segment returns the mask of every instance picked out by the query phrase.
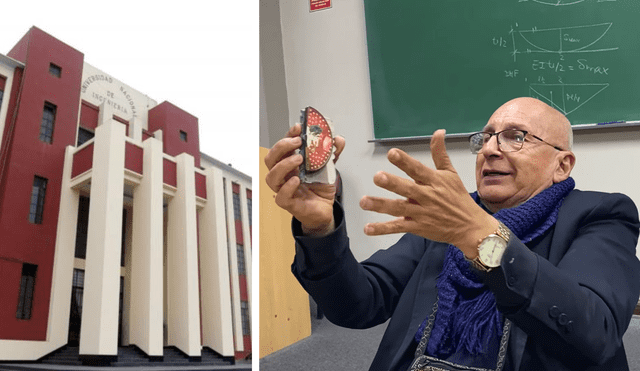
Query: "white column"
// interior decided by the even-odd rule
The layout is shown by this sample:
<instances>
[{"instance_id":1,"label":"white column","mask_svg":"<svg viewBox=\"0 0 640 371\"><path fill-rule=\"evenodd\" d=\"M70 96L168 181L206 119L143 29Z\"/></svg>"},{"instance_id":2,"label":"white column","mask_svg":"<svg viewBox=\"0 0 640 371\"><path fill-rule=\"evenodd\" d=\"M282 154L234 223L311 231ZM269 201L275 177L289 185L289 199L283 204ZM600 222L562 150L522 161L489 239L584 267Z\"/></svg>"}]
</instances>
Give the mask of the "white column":
<instances>
[{"instance_id":1,"label":"white column","mask_svg":"<svg viewBox=\"0 0 640 371\"><path fill-rule=\"evenodd\" d=\"M114 111L113 107L109 105L104 102L103 102L99 105L98 122L98 126L99 126L111 123L113 120ZM125 127L125 137L126 135L126 125ZM97 131L96 134L97 136Z\"/></svg>"},{"instance_id":2,"label":"white column","mask_svg":"<svg viewBox=\"0 0 640 371\"><path fill-rule=\"evenodd\" d=\"M176 157L177 163L177 190L175 195L168 205L167 248L167 303L168 343L178 348L189 356L201 356L198 268L196 207L195 195L194 157L185 153Z\"/></svg>"},{"instance_id":3,"label":"white column","mask_svg":"<svg viewBox=\"0 0 640 371\"><path fill-rule=\"evenodd\" d=\"M252 285L252 241L251 230L249 222L249 216L247 192L246 186L243 183L240 188L240 201L242 224L242 230L244 242L245 267L247 288L247 300L249 304L249 310L251 310ZM252 325L253 323L250 313L249 315L250 331L253 337Z\"/></svg>"},{"instance_id":4,"label":"white column","mask_svg":"<svg viewBox=\"0 0 640 371\"><path fill-rule=\"evenodd\" d=\"M117 355L119 311L120 269L124 180L125 138L125 126L113 120L105 120L96 130L94 150L89 218L82 320L80 339L80 354L113 356Z\"/></svg>"},{"instance_id":5,"label":"white column","mask_svg":"<svg viewBox=\"0 0 640 371\"><path fill-rule=\"evenodd\" d=\"M234 356L233 334L229 266L224 203L223 192L223 178L222 173L219 169L209 168L205 170L206 178L207 203L200 212L199 235L200 246L199 250L200 254L202 311L204 345L226 357Z\"/></svg>"},{"instance_id":6,"label":"white column","mask_svg":"<svg viewBox=\"0 0 640 371\"><path fill-rule=\"evenodd\" d=\"M149 356L162 356L163 352L163 160L162 143L154 138L148 138L143 144L144 151L143 160L143 177L140 184L134 189L133 206L133 230L131 258L131 300L129 330L131 344L135 344Z\"/></svg>"},{"instance_id":7,"label":"white column","mask_svg":"<svg viewBox=\"0 0 640 371\"><path fill-rule=\"evenodd\" d=\"M130 120L129 125L129 137L133 139L138 143L142 141L142 124L139 118L135 116Z\"/></svg>"},{"instance_id":8,"label":"white column","mask_svg":"<svg viewBox=\"0 0 640 371\"><path fill-rule=\"evenodd\" d=\"M65 161L62 179L60 203L56 236L56 243L52 281L51 299L48 324L47 340L52 341L52 345L56 347L66 344L68 339L71 293L75 248L79 195L70 185L73 160L74 147L68 146L65 151Z\"/></svg>"},{"instance_id":9,"label":"white column","mask_svg":"<svg viewBox=\"0 0 640 371\"><path fill-rule=\"evenodd\" d=\"M235 220L233 204L233 185L230 179L226 178L227 200L227 210L229 241L228 249L229 253L230 277L231 281L232 297L233 325L235 337L235 351L244 351L244 346L242 328L241 303L240 296L239 278L237 254L237 244L235 228Z\"/></svg>"}]
</instances>

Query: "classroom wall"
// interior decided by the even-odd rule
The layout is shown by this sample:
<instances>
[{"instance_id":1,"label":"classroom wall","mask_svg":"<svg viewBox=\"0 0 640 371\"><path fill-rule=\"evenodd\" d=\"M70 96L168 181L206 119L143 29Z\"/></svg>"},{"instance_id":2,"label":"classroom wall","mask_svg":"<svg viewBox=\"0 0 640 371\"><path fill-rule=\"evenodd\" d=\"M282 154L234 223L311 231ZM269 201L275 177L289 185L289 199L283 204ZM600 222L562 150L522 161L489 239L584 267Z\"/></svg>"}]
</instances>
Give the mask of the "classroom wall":
<instances>
[{"instance_id":1,"label":"classroom wall","mask_svg":"<svg viewBox=\"0 0 640 371\"><path fill-rule=\"evenodd\" d=\"M261 80L264 97L268 97L266 112L272 104L288 108L288 123L268 117L269 138L261 137L261 145L271 147L278 139L272 133L284 133L289 125L299 120L299 110L311 105L334 122L337 132L346 138L346 147L337 165L343 178L346 219L354 254L360 261L379 249L386 248L400 236L366 237L362 230L366 222L388 220L392 217L378 215L360 210L358 203L363 195L389 196L391 194L373 185L372 178L377 171L382 170L401 175L386 159L386 153L392 146L367 142L373 137L373 129L363 1L335 1L329 10L310 12L306 1L281 0L279 16L261 17L261 27L280 23L284 66L284 75L270 75L268 84ZM626 193L640 206L640 168L637 164L640 157L640 129L605 129L575 132L574 149L577 159L573 175L579 189ZM466 140L447 140L447 150L468 191L475 191L474 156L469 153ZM427 142L393 144L429 166L433 166ZM261 49L261 71L277 71L278 55ZM282 96L281 90L276 90L278 81L286 84L286 101ZM261 126L268 123L261 114Z\"/></svg>"}]
</instances>

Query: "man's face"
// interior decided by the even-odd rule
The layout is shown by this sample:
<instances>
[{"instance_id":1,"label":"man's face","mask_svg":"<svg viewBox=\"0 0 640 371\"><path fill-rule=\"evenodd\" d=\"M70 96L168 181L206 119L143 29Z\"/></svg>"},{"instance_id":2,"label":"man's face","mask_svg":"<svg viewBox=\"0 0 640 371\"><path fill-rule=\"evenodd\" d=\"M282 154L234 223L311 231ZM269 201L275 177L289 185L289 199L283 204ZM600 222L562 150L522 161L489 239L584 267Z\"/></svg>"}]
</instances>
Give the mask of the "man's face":
<instances>
[{"instance_id":1,"label":"man's face","mask_svg":"<svg viewBox=\"0 0 640 371\"><path fill-rule=\"evenodd\" d=\"M493 211L516 206L526 201L554 183L554 175L559 165L558 157L561 152L527 134L522 149L516 152L502 152L499 148L496 136L493 136L477 155L476 166L476 179L478 193L486 206ZM552 122L555 115L552 109L541 102L530 98L518 98L507 103L501 107L492 115L483 131L495 133L508 129L518 129L526 131L541 138L545 141L561 148L566 148L566 135L563 131L562 125Z\"/></svg>"}]
</instances>

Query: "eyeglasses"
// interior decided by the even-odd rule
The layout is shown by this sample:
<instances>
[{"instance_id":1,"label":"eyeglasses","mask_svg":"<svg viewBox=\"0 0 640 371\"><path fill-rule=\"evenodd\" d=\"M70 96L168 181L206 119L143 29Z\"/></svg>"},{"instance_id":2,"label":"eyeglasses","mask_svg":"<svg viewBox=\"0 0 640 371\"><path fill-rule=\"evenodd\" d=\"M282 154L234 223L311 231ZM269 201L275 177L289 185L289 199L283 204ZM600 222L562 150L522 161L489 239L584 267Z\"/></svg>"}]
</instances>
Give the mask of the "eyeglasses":
<instances>
[{"instance_id":1,"label":"eyeglasses","mask_svg":"<svg viewBox=\"0 0 640 371\"><path fill-rule=\"evenodd\" d=\"M508 129L496 133L484 132L480 132L473 134L469 137L470 150L474 155L481 151L485 144L489 142L492 136L497 136L499 148L502 152L515 152L521 150L524 144L526 135L528 134L544 143L549 145L558 150L563 152L563 149L549 143L527 131L515 129Z\"/></svg>"}]
</instances>

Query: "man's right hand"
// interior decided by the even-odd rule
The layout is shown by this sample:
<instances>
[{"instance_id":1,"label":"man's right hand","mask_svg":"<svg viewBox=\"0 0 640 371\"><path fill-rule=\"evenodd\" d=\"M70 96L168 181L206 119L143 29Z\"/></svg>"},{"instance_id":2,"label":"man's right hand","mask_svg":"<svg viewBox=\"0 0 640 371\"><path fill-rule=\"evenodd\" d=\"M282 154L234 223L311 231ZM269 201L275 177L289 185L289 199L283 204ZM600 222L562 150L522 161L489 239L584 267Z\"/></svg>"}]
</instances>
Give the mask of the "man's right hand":
<instances>
[{"instance_id":1,"label":"man's right hand","mask_svg":"<svg viewBox=\"0 0 640 371\"><path fill-rule=\"evenodd\" d=\"M301 183L299 176L299 167L303 162L302 156L294 152L303 144L300 137L301 125L297 124L290 128L285 138L281 139L270 149L265 158L265 163L269 171L266 176L266 183L276 194L275 200L276 204L290 213L301 222L304 233L312 235L324 235L334 230L333 211L333 205L336 189L335 184L307 183ZM337 135L334 139L335 151L335 162L344 148L345 144L345 139Z\"/></svg>"}]
</instances>

